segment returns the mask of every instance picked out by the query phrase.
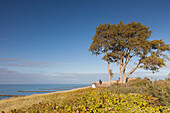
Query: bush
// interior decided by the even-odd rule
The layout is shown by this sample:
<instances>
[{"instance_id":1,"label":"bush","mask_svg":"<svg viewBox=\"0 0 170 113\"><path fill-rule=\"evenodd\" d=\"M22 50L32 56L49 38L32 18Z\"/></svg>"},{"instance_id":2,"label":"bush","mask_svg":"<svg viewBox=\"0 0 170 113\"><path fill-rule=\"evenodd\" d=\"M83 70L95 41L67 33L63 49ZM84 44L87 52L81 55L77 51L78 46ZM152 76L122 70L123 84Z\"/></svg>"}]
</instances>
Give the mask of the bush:
<instances>
[{"instance_id":1,"label":"bush","mask_svg":"<svg viewBox=\"0 0 170 113\"><path fill-rule=\"evenodd\" d=\"M155 81L152 83L148 78L140 79L138 77L138 79L130 81L124 85L117 85L115 84L111 87L107 88L107 91L113 92L126 94L131 93L135 93L144 94L148 96L152 96L158 98L158 99L162 106L163 105L170 106L170 87L169 80L164 80L166 81L162 80ZM106 89L105 90L106 92Z\"/></svg>"},{"instance_id":2,"label":"bush","mask_svg":"<svg viewBox=\"0 0 170 113\"><path fill-rule=\"evenodd\" d=\"M128 82L128 85L133 86L139 86L137 87L142 86L146 86L146 85L151 83L151 81L146 77L143 79L139 78L132 80Z\"/></svg>"}]
</instances>

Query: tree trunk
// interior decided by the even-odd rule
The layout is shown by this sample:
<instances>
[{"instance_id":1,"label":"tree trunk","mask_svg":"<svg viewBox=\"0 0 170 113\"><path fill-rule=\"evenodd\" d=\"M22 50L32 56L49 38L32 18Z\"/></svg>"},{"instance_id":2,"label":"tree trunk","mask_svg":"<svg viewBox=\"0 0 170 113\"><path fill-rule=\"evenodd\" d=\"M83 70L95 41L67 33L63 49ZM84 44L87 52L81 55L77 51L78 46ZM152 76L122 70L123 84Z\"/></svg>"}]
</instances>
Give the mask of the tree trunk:
<instances>
[{"instance_id":1,"label":"tree trunk","mask_svg":"<svg viewBox=\"0 0 170 113\"><path fill-rule=\"evenodd\" d=\"M125 68L123 71L123 81L122 79L124 85L125 82L126 84L126 79L127 77L125 75Z\"/></svg>"},{"instance_id":2,"label":"tree trunk","mask_svg":"<svg viewBox=\"0 0 170 113\"><path fill-rule=\"evenodd\" d=\"M120 76L120 83L122 83L122 75L121 64L121 60L119 60L119 64Z\"/></svg>"},{"instance_id":3,"label":"tree trunk","mask_svg":"<svg viewBox=\"0 0 170 113\"><path fill-rule=\"evenodd\" d=\"M109 75L109 83L111 86L111 73L110 72L109 63L107 59L107 67ZM106 51L106 57L108 58L108 55Z\"/></svg>"},{"instance_id":4,"label":"tree trunk","mask_svg":"<svg viewBox=\"0 0 170 113\"><path fill-rule=\"evenodd\" d=\"M123 82L124 85L126 82L127 77L124 77Z\"/></svg>"},{"instance_id":5,"label":"tree trunk","mask_svg":"<svg viewBox=\"0 0 170 113\"><path fill-rule=\"evenodd\" d=\"M109 62L107 60L107 65L109 76L109 83L111 86L111 75L109 66Z\"/></svg>"}]
</instances>

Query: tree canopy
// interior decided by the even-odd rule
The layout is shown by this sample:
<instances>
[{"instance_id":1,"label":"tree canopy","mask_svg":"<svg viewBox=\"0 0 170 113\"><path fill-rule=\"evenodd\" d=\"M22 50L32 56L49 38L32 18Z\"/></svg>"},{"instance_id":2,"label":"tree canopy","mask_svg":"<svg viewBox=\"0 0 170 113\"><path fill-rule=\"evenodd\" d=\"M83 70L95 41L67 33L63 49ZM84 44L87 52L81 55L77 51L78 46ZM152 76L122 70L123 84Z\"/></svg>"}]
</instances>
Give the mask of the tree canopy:
<instances>
[{"instance_id":1,"label":"tree canopy","mask_svg":"<svg viewBox=\"0 0 170 113\"><path fill-rule=\"evenodd\" d=\"M115 63L119 64L120 76L120 81L125 83L127 77L131 75L136 69L141 68L154 72L158 71L160 67L166 66L165 63L166 60L170 58L164 54L163 53L164 51L168 51L170 50L170 46L169 44L165 44L162 39L160 40L151 40L153 41L147 40L150 38L152 31L145 25L143 25L139 22L137 23L133 21L131 23L125 24L121 21L117 24L118 25L109 23L107 24L100 24L95 30L96 32L93 38L93 40L90 46L89 51L90 51L95 55L104 54L102 58L103 60L107 61L108 71L110 73L109 64L111 63ZM138 58L137 62L134 68L132 68L126 75L126 69L129 62L134 57Z\"/></svg>"}]
</instances>

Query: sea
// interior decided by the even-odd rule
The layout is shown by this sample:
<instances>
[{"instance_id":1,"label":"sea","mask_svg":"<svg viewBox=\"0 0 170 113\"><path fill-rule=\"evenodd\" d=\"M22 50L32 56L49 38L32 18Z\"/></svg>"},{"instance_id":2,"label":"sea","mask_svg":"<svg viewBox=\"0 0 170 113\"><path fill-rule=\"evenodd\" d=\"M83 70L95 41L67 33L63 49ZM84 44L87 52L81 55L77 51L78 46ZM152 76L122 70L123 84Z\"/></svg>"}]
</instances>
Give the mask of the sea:
<instances>
[{"instance_id":1,"label":"sea","mask_svg":"<svg viewBox=\"0 0 170 113\"><path fill-rule=\"evenodd\" d=\"M55 92L59 91L63 91L79 88L83 87L90 86L90 84L0 84L0 95L27 95L40 94L51 93L49 92L20 92L23 91L57 91ZM0 96L0 100L8 98L11 98L8 96Z\"/></svg>"}]
</instances>

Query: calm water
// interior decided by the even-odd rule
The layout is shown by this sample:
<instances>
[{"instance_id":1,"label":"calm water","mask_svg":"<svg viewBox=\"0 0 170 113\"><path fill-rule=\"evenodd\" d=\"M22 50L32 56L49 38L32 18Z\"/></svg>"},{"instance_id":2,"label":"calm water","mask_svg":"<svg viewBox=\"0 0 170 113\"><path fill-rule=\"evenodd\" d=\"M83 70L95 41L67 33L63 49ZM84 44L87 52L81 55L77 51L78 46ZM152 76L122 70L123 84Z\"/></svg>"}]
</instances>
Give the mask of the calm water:
<instances>
[{"instance_id":1,"label":"calm water","mask_svg":"<svg viewBox=\"0 0 170 113\"><path fill-rule=\"evenodd\" d=\"M40 94L49 93L47 92L18 92L19 90L30 91L61 91L73 89L83 87L91 85L89 84L0 84L0 95L25 95ZM0 100L5 98L9 98L11 97L6 97L0 96Z\"/></svg>"}]
</instances>

